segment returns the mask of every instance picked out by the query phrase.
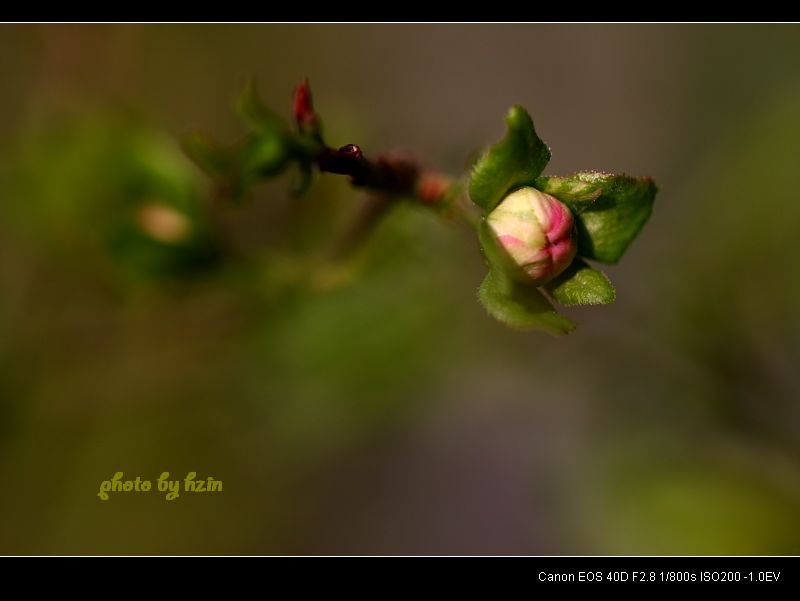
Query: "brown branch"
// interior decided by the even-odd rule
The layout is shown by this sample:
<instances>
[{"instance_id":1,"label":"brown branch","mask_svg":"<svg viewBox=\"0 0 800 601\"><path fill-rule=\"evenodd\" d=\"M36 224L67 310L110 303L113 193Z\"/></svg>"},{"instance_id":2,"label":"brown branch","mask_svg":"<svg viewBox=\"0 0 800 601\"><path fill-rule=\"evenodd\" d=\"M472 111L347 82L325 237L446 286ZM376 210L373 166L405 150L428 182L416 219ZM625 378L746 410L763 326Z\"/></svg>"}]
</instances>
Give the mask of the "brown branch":
<instances>
[{"instance_id":1,"label":"brown branch","mask_svg":"<svg viewBox=\"0 0 800 601\"><path fill-rule=\"evenodd\" d=\"M321 122L315 111L308 80L307 78L295 88L293 100L293 111L296 123L299 130L315 139L321 149L316 154L314 161L321 172L325 172L349 176L352 185L365 188L389 199L403 196L416 198L425 203L433 203L444 199L450 188L451 180L440 174L422 169L417 162L408 157L395 154L380 156L374 161L369 160L364 156L360 147L354 144L348 144L337 149L330 148L323 141Z\"/></svg>"},{"instance_id":2,"label":"brown branch","mask_svg":"<svg viewBox=\"0 0 800 601\"><path fill-rule=\"evenodd\" d=\"M365 158L360 148L354 144L348 144L338 149L326 148L317 156L316 161L319 171L350 176L350 181L354 186L367 188L380 193L392 195L416 195L416 186L421 170L418 165L408 158L392 156L381 156L375 161L371 161Z\"/></svg>"},{"instance_id":3,"label":"brown branch","mask_svg":"<svg viewBox=\"0 0 800 601\"><path fill-rule=\"evenodd\" d=\"M354 221L333 249L333 258L338 261L350 255L363 244L375 227L400 198L410 198L427 205L442 209L443 213L452 217L458 215L470 223L474 221L468 210L462 210L452 197L459 192L453 179L437 172L426 169L410 157L398 153L378 156L375 160L367 159L358 145L348 144L337 149L329 147L324 143L321 128L321 122L314 108L308 81L304 80L294 91L293 112L298 129L313 138L319 145L313 160L320 172L348 176L352 186L367 189L371 194Z\"/></svg>"}]
</instances>

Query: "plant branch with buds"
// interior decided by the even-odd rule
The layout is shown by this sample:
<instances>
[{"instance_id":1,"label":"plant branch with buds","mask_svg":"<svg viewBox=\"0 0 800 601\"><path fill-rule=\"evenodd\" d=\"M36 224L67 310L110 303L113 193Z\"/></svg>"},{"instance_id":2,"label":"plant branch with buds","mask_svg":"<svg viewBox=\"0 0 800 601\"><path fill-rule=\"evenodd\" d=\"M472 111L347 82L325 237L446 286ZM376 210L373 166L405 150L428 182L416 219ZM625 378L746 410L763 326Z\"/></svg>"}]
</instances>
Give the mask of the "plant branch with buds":
<instances>
[{"instance_id":1,"label":"plant branch with buds","mask_svg":"<svg viewBox=\"0 0 800 601\"><path fill-rule=\"evenodd\" d=\"M222 147L197 134L184 140L184 148L191 158L214 180L218 197L241 201L253 185L264 179L277 177L293 164L300 175L292 191L301 195L313 181L314 172L349 176L350 184L369 193L370 198L358 219L336 247L335 256L343 256L358 245L397 201L409 200L476 226L489 273L479 289L478 298L492 316L513 328L545 330L557 336L574 330L574 324L555 310L550 299L565 305L611 303L616 293L604 274L588 265L587 260L616 264L649 217L657 188L651 179L584 171L567 177L541 175L550 158L550 149L538 138L529 114L521 107L513 107L507 117L508 133L503 140L486 151L471 171L467 196L458 179L426 168L408 156L390 154L368 159L356 143L334 148L325 143L321 119L315 110L307 80L296 88L293 101L294 128L262 104L253 85L248 86L240 98L237 109L253 130L242 142L230 147Z\"/></svg>"}]
</instances>

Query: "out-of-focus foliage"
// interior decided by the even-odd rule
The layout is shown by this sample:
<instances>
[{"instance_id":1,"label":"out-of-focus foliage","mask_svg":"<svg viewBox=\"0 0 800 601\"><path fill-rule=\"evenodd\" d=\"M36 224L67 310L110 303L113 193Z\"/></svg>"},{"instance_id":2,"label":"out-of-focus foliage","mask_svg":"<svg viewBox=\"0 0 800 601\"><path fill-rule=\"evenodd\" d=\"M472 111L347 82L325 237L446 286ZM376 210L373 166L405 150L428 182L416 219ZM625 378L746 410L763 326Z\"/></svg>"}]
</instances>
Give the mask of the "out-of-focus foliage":
<instances>
[{"instance_id":1,"label":"out-of-focus foliage","mask_svg":"<svg viewBox=\"0 0 800 601\"><path fill-rule=\"evenodd\" d=\"M0 241L0 507L0 552L13 553L797 553L800 548L800 389L795 366L800 352L800 289L795 164L800 152L799 37L793 26L163 26L3 27L0 49L17 60L0 63ZM364 200L342 181L323 176L303 199L290 199L288 181L260 185L250 202L234 207L215 206L204 176L174 142L187 130L239 133L228 102L238 73L256 74L270 103L308 73L326 110L326 128L336 140L352 135L369 153L407 144L447 171L461 170L466 153L497 138L497 112L516 102L531 108L541 135L555 146L554 173L595 166L651 174L661 187L657 209L623 262L604 268L620 293L603 311L566 307L580 330L559 340L513 332L487 319L474 299L484 266L473 233L405 204L381 223L366 247L342 264L329 255ZM222 479L225 492L164 501L160 496L119 494L102 503L96 496L100 482L117 471L152 478L166 470L178 478L190 470ZM200 226L203 253L165 263L114 250L120 226L141 224L163 235L184 231L172 211ZM138 106L145 117L133 118L118 105ZM586 94L587 81L599 82L602 93ZM153 246L173 257L174 245Z\"/></svg>"},{"instance_id":2,"label":"out-of-focus foliage","mask_svg":"<svg viewBox=\"0 0 800 601\"><path fill-rule=\"evenodd\" d=\"M345 186L320 185L320 192L303 199L307 215L293 223L264 223L265 241L246 251L221 242L226 222L253 207L214 208L203 194L202 178L170 138L126 116L108 114L102 117L64 116L45 124L10 154L1 184L9 197L25 200L2 205L4 274L3 335L0 387L4 390L4 472L24 480L24 473L48 471L67 428L76 437L57 459L75 465L58 485L58 504L76 504L76 520L91 522L82 535L70 520L63 536L21 528L4 531L3 548L23 552L98 552L109 549L100 535L116 514L83 504L112 462L128 475L155 478L162 470L214 472L226 485L223 502L178 509L182 518L169 526L185 534L151 544L126 523L117 551L211 552L226 549L282 550L281 540L210 539L199 543L189 534L199 514L215 521L254 494L268 504L251 508L238 533L257 523L275 538L297 503L282 496L329 460L401 421L416 407L417 388L437 375L438 356L446 350L460 314L456 294L465 284L451 268L471 252L457 230L423 209L400 204L357 254L342 262L330 257L332 224L346 225L360 199ZM27 504L30 488L10 490L3 501L10 508ZM133 508L141 499L111 498L116 508ZM289 224L292 236L274 237ZM29 511L53 511L33 503ZM258 492L276 486L281 493Z\"/></svg>"},{"instance_id":3,"label":"out-of-focus foliage","mask_svg":"<svg viewBox=\"0 0 800 601\"><path fill-rule=\"evenodd\" d=\"M3 171L4 188L10 199L3 208L7 219L13 219L43 245L54 244L64 253L83 253L94 267L108 254L142 276L184 276L211 269L218 263L222 252L220 240L209 217L208 200L203 197L199 178L172 138L132 117L88 113L79 116L65 115L45 124L18 143Z\"/></svg>"},{"instance_id":4,"label":"out-of-focus foliage","mask_svg":"<svg viewBox=\"0 0 800 601\"><path fill-rule=\"evenodd\" d=\"M258 94L255 82L251 79L239 95L237 103L238 112L251 130L244 139L235 144L223 145L198 132L184 136L183 147L187 154L215 183L215 195L221 200L242 201L252 196L251 190L254 185L279 176L292 164L296 170L292 192L294 196L299 196L307 190L312 180L313 160L323 146L320 123L310 104L310 91L306 80L301 85L309 113L306 117L313 120L314 127L304 127L298 123L296 129L292 129L282 117L266 106Z\"/></svg>"},{"instance_id":5,"label":"out-of-focus foliage","mask_svg":"<svg viewBox=\"0 0 800 601\"><path fill-rule=\"evenodd\" d=\"M796 554L800 548L800 484L797 461L800 450L800 393L795 364L800 352L800 289L797 276L800 254L793 229L800 216L790 183L793 159L800 150L800 118L796 111L796 94L767 100L756 114L719 140L691 179L681 187L692 217L681 222L680 238L662 242L659 265L675 260L673 269L640 280L650 304L633 326L644 330L610 348L605 360L618 365L618 371L599 376L597 394L607 399L598 409L596 432L606 451L579 471L594 475L577 487L587 526L595 534L592 549L611 553ZM642 337L651 337L659 343L630 370L630 355Z\"/></svg>"}]
</instances>

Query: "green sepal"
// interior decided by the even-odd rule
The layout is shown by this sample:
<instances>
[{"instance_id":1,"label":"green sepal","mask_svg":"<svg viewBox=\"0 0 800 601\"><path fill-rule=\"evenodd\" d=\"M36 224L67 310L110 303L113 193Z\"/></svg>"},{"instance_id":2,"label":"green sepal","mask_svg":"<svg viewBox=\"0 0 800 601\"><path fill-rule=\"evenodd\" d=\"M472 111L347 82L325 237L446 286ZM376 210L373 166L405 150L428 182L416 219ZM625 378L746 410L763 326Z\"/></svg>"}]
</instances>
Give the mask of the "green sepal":
<instances>
[{"instance_id":1,"label":"green sepal","mask_svg":"<svg viewBox=\"0 0 800 601\"><path fill-rule=\"evenodd\" d=\"M558 314L548 300L536 287L524 285L510 278L500 271L493 269L487 275L478 291L478 298L489 314L502 323L513 328L523 330L541 330L556 336L567 334L575 329L575 324L570 320Z\"/></svg>"},{"instance_id":2,"label":"green sepal","mask_svg":"<svg viewBox=\"0 0 800 601\"><path fill-rule=\"evenodd\" d=\"M531 118L525 109L520 106L513 106L505 119L509 130L503 140L490 148L476 163L471 174L469 188L470 199L487 213L491 211L511 189L525 185L532 185L549 161L551 156L550 150L537 135Z\"/></svg>"},{"instance_id":3,"label":"green sepal","mask_svg":"<svg viewBox=\"0 0 800 601\"><path fill-rule=\"evenodd\" d=\"M552 195L567 205L574 212L579 235L579 256L607 263L617 263L650 216L657 188L652 179L592 172L583 172L564 177L538 177L534 185L540 190Z\"/></svg>"},{"instance_id":4,"label":"green sepal","mask_svg":"<svg viewBox=\"0 0 800 601\"><path fill-rule=\"evenodd\" d=\"M613 286L605 275L601 272L592 268L582 260L577 259L561 274L552 281L544 285L548 293L558 302L564 305L588 305L609 304L615 300L616 292Z\"/></svg>"}]
</instances>

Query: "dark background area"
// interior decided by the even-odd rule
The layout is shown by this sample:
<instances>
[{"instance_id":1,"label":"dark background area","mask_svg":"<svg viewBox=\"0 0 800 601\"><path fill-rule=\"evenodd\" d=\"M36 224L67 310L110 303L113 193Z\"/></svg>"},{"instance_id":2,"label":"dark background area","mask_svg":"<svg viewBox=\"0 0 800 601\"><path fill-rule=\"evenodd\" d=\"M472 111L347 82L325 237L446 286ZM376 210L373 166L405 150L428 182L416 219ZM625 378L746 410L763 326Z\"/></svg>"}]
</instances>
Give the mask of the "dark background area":
<instances>
[{"instance_id":1,"label":"dark background area","mask_svg":"<svg viewBox=\"0 0 800 601\"><path fill-rule=\"evenodd\" d=\"M800 270L798 168L800 157L800 27L786 25L5 25L0 34L0 553L420 554L797 554L800 550ZM208 180L183 156L176 138L193 129L232 141L244 132L231 103L248 76L255 76L266 102L288 117L292 87L308 75L331 143L357 142L368 153L408 148L436 167L459 175L481 148L501 138L506 108L517 103L527 107L554 155L546 174L595 169L653 176L660 188L653 216L619 265L603 268L617 287L618 300L610 306L567 309L579 329L565 338L506 330L486 315L475 299L485 269L474 232L413 206L401 207L377 229L354 274L320 270L319 258L364 199L340 178L324 175L300 201L289 198L287 177L258 187L250 203L208 211ZM154 481L162 471L222 479L222 494L187 495L168 503L159 493L96 496L101 482L117 471ZM167 204L191 215L194 235L184 246L156 245L141 232L141 207Z\"/></svg>"}]
</instances>

